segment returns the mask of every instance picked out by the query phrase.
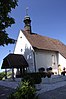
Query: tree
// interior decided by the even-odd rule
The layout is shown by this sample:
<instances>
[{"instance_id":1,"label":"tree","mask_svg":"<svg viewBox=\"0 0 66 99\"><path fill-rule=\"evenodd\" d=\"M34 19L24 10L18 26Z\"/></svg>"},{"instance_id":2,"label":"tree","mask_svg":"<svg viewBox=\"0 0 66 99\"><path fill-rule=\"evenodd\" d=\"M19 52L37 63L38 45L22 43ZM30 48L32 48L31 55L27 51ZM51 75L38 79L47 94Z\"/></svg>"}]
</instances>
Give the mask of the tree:
<instances>
[{"instance_id":1,"label":"tree","mask_svg":"<svg viewBox=\"0 0 66 99\"><path fill-rule=\"evenodd\" d=\"M9 13L11 13L11 10L14 9L15 9L15 8L18 4L17 5L18 0L0 0L0 46L3 45L1 46L8 45L10 43L11 44L15 43L15 40L9 37L7 31L6 33L6 28L11 27L11 25L15 23L15 22L14 18L10 17Z\"/></svg>"}]
</instances>

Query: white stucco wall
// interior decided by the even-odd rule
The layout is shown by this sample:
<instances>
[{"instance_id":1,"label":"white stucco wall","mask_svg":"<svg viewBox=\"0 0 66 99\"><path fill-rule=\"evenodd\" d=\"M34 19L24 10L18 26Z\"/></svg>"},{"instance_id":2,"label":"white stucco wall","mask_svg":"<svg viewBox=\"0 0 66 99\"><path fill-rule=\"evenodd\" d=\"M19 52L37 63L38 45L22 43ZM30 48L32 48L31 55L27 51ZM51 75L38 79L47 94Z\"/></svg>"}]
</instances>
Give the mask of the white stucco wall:
<instances>
[{"instance_id":1,"label":"white stucco wall","mask_svg":"<svg viewBox=\"0 0 66 99\"><path fill-rule=\"evenodd\" d=\"M66 60L62 55L57 53L58 52L50 51L45 51L39 50L35 51L35 57L34 56L34 50L31 45L30 43L22 32L21 30L20 30L18 38L16 44L14 51L14 54L20 54L24 55L24 56L27 61L29 65L28 71L33 72L35 71L35 64L36 62L36 71L37 69L37 72L40 67L44 67L46 69L48 67L52 67L54 72L58 72L58 64L59 64L63 67L61 68L66 67ZM34 59L35 58L35 62Z\"/></svg>"},{"instance_id":2,"label":"white stucco wall","mask_svg":"<svg viewBox=\"0 0 66 99\"><path fill-rule=\"evenodd\" d=\"M59 52L59 58L58 56L59 60L58 58L59 62L58 62L61 66L62 71L65 66L66 69L66 60Z\"/></svg>"},{"instance_id":3,"label":"white stucco wall","mask_svg":"<svg viewBox=\"0 0 66 99\"><path fill-rule=\"evenodd\" d=\"M46 71L46 68L51 67L54 69L52 70L57 72L58 66L58 53L57 52L49 51L36 51L35 54L36 68L37 72L40 67L44 67Z\"/></svg>"},{"instance_id":4,"label":"white stucco wall","mask_svg":"<svg viewBox=\"0 0 66 99\"><path fill-rule=\"evenodd\" d=\"M34 72L34 64L33 53L33 49L31 45L28 40L27 40L25 36L22 32L21 30L20 30L18 38L16 44L14 52L14 54L20 54L24 55L24 56L27 61L29 65L28 71L32 72L33 70Z\"/></svg>"}]
</instances>

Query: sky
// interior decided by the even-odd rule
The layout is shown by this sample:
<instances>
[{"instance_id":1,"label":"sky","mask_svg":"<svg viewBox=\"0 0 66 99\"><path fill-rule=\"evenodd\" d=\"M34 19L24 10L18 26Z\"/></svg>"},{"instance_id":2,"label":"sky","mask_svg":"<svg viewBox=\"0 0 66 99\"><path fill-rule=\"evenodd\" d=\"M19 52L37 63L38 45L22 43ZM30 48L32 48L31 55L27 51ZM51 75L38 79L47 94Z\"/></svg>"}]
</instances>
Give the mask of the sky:
<instances>
[{"instance_id":1,"label":"sky","mask_svg":"<svg viewBox=\"0 0 66 99\"><path fill-rule=\"evenodd\" d=\"M13 17L15 20L15 24L10 27L7 29L6 30L9 35L9 37L16 39L17 39L20 29L24 29L24 25L23 21L26 14L26 9L28 6L28 15L30 16L31 20L31 22L32 32L45 36L51 37L52 38L57 39L64 43L65 45L66 43L66 0L18 0L18 6L14 9L12 9L12 11L9 15ZM9 53L13 53L15 46L15 44L12 44L4 47L0 46L0 67L1 67L4 57L6 57ZM1 68L0 71L2 71Z\"/></svg>"}]
</instances>

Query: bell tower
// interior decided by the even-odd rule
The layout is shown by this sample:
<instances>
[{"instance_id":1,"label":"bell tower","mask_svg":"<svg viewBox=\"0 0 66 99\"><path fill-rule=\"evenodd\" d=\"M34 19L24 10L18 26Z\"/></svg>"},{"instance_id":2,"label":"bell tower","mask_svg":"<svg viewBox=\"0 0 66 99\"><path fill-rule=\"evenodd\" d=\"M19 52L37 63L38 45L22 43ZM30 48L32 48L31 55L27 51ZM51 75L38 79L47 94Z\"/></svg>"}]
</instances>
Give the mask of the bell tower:
<instances>
[{"instance_id":1,"label":"bell tower","mask_svg":"<svg viewBox=\"0 0 66 99\"><path fill-rule=\"evenodd\" d=\"M28 14L28 8L26 8L26 15L23 22L25 23L24 30L29 32L30 34L31 32L31 20Z\"/></svg>"}]
</instances>

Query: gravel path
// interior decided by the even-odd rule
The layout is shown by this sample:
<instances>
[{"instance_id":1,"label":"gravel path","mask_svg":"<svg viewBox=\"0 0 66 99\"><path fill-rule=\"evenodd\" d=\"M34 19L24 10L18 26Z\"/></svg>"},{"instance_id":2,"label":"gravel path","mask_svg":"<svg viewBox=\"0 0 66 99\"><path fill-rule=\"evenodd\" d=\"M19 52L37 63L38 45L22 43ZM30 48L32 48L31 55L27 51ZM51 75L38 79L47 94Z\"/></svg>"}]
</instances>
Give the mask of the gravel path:
<instances>
[{"instance_id":1,"label":"gravel path","mask_svg":"<svg viewBox=\"0 0 66 99\"><path fill-rule=\"evenodd\" d=\"M0 99L7 99L7 98L11 93L15 91L15 89L10 88L2 86L0 86Z\"/></svg>"},{"instance_id":2,"label":"gravel path","mask_svg":"<svg viewBox=\"0 0 66 99\"><path fill-rule=\"evenodd\" d=\"M41 90L37 91L37 95L39 96L39 99L66 99L66 81L61 81L63 82L59 82L51 84L42 84L38 85L38 89L39 89ZM19 78L18 80L14 81L8 81L10 80L6 81L0 81L0 99L7 99L7 98L9 95L10 94L14 91L15 91L15 90L19 84L20 80Z\"/></svg>"},{"instance_id":3,"label":"gravel path","mask_svg":"<svg viewBox=\"0 0 66 99\"><path fill-rule=\"evenodd\" d=\"M59 88L58 88L54 90L45 92L40 94L39 96L38 94L39 98L40 99L66 99L66 86L64 86ZM0 86L0 99L7 99L7 98L9 95L10 94L16 90L11 88Z\"/></svg>"},{"instance_id":4,"label":"gravel path","mask_svg":"<svg viewBox=\"0 0 66 99\"><path fill-rule=\"evenodd\" d=\"M39 95L39 99L66 99L66 86L62 86L64 87L61 87L51 91L45 92Z\"/></svg>"}]
</instances>

